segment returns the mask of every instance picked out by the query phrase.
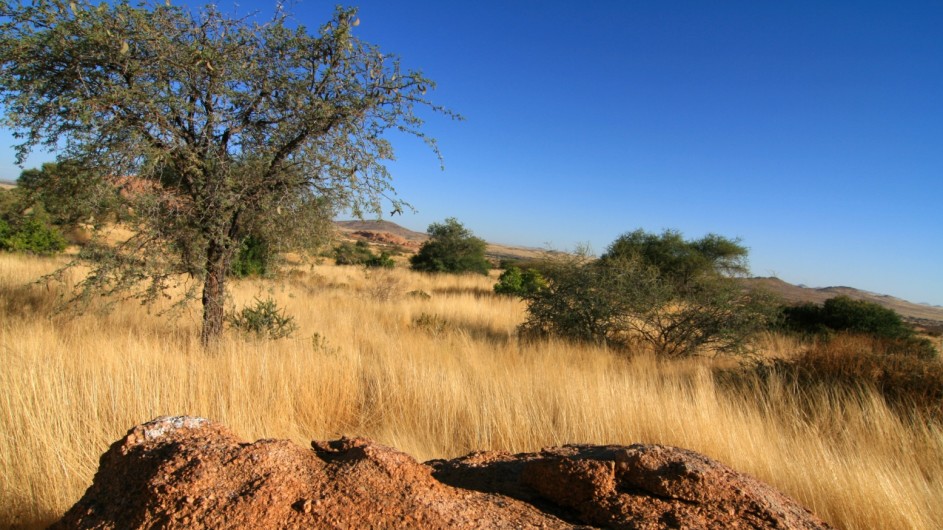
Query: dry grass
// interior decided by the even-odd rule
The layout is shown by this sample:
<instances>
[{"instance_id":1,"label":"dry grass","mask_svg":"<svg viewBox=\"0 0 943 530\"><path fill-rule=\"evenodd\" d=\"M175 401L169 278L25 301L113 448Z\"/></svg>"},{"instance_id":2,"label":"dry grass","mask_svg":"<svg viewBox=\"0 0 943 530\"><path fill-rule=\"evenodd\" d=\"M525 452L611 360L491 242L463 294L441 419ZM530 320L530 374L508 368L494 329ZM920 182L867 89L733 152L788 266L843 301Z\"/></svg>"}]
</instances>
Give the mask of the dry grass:
<instances>
[{"instance_id":1,"label":"dry grass","mask_svg":"<svg viewBox=\"0 0 943 530\"><path fill-rule=\"evenodd\" d=\"M709 359L662 363L645 354L626 359L603 350L558 343L518 344L513 332L525 313L517 300L490 296L491 278L422 276L401 270L367 277L361 269L324 266L294 273L279 282L246 281L235 285L234 304L239 307L256 296L273 296L300 323L295 338L263 343L231 334L214 354L205 354L197 345L196 313L169 323L130 303L107 315L91 314L71 320L49 316L55 290L20 286L55 266L51 261L0 255L0 527L19 525L39 526L56 518L79 497L90 482L100 454L133 425L160 415L192 413L222 422L247 439L275 437L306 441L361 434L408 452L420 460L460 455L475 449L527 451L564 443L667 443L697 450L776 485L840 528L941 528L943 519L943 429L930 422L907 423L891 411L877 394L820 390L809 396L775 380L764 382L762 393L745 384L728 391L716 382ZM796 346L770 336L770 354ZM420 289L432 298L405 295Z\"/></svg>"}]
</instances>

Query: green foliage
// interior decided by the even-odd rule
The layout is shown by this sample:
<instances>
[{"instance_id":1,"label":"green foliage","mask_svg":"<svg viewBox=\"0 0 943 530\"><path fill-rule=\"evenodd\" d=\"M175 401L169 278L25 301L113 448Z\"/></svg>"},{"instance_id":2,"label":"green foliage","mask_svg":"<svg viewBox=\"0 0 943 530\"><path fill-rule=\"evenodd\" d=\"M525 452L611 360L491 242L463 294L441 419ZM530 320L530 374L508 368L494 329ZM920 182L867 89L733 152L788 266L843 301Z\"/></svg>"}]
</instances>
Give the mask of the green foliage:
<instances>
[{"instance_id":1,"label":"green foliage","mask_svg":"<svg viewBox=\"0 0 943 530\"><path fill-rule=\"evenodd\" d=\"M627 310L626 303L627 297L620 293L636 285L635 279L626 275L637 271L624 270L622 275L619 270L594 264L583 254L556 258L542 266L546 287L523 296L527 304L528 318L521 327L523 336L557 336L581 342L618 345L624 343L621 331L622 316Z\"/></svg>"},{"instance_id":2,"label":"green foliage","mask_svg":"<svg viewBox=\"0 0 943 530\"><path fill-rule=\"evenodd\" d=\"M391 269L395 267L395 262L387 251L381 251L379 255L374 256L368 259L364 264L367 268L380 268Z\"/></svg>"},{"instance_id":3,"label":"green foliage","mask_svg":"<svg viewBox=\"0 0 943 530\"><path fill-rule=\"evenodd\" d=\"M490 264L485 257L486 242L476 237L454 218L447 218L443 224L434 223L429 226L427 232L430 237L410 260L413 269L422 272L464 273L469 272L487 275L490 268Z\"/></svg>"},{"instance_id":4,"label":"green foliage","mask_svg":"<svg viewBox=\"0 0 943 530\"><path fill-rule=\"evenodd\" d=\"M657 236L637 231L617 239L603 259L593 261L584 253L552 260L540 267L547 287L523 296L528 305L528 317L521 329L525 335L554 335L575 340L627 348L638 342L648 344L660 355L677 357L690 355L707 348L717 352L741 352L747 347L752 336L767 327L776 314L776 307L770 295L757 291L744 291L728 274L745 272L745 250L716 235L694 242L685 242L676 231Z\"/></svg>"},{"instance_id":5,"label":"green foliage","mask_svg":"<svg viewBox=\"0 0 943 530\"><path fill-rule=\"evenodd\" d=\"M818 335L827 339L837 333L852 333L868 335L874 338L886 340L888 347L884 349L893 353L904 353L926 358L935 357L938 352L930 340L917 336L915 331L893 310L872 302L853 299L847 296L839 296L827 300L821 305L810 303L801 304L782 308L782 316L779 324L782 329L793 332L810 335Z\"/></svg>"},{"instance_id":6,"label":"green foliage","mask_svg":"<svg viewBox=\"0 0 943 530\"><path fill-rule=\"evenodd\" d=\"M357 241L356 243L344 242L337 246L334 250L335 263L338 265L361 265L374 256L365 241Z\"/></svg>"},{"instance_id":7,"label":"green foliage","mask_svg":"<svg viewBox=\"0 0 943 530\"><path fill-rule=\"evenodd\" d=\"M394 154L386 131L394 130L419 137L436 150L434 140L425 136L417 109L423 107L455 117L451 112L430 102L426 95L435 84L418 72L402 69L398 59L355 37L356 10L338 8L331 20L313 30L297 24L289 10L279 9L272 20L259 24L250 17L231 19L212 4L199 8L182 7L173 2L142 3L38 0L26 3L0 1L0 105L4 110L4 125L23 141L15 147L19 163L37 146L54 149L84 172L121 177L128 207L126 224L135 235L109 252L90 251L83 255L108 257L108 262L96 262L81 286L88 293L126 289L145 302L161 299L176 283L170 279L182 274L197 279L184 297L203 301L203 343L217 339L222 331L227 277L246 237L259 235L277 252L288 238L323 233L323 211L344 208L359 216L366 212L380 213L392 194L395 208L404 206L395 196L385 164ZM80 192L86 177L59 169L65 187ZM62 213L65 219L83 218L88 212ZM49 179L30 174L24 181Z\"/></svg>"},{"instance_id":8,"label":"green foliage","mask_svg":"<svg viewBox=\"0 0 943 530\"><path fill-rule=\"evenodd\" d=\"M41 205L49 215L51 223L65 228L77 226L82 223L101 222L108 218L114 218L119 211L120 199L117 186L108 182L93 170L85 169L77 161L67 160L59 163L46 163L39 169L30 169L23 171L17 181L18 187L23 189L27 203Z\"/></svg>"},{"instance_id":9,"label":"green foliage","mask_svg":"<svg viewBox=\"0 0 943 530\"><path fill-rule=\"evenodd\" d=\"M276 302L270 298L263 300L256 298L253 305L244 307L240 312L228 315L227 320L233 328L255 336L258 338L277 339L290 337L298 327L293 317L284 314L283 310L278 307Z\"/></svg>"},{"instance_id":10,"label":"green foliage","mask_svg":"<svg viewBox=\"0 0 943 530\"><path fill-rule=\"evenodd\" d=\"M657 269L659 276L680 289L696 284L704 276L734 276L743 275L748 272L747 259L748 250L737 240L731 240L714 234L710 234L698 240L686 241L679 231L667 230L658 235L639 230L624 234L615 240L601 258L603 262L618 260L629 261L638 261L643 264Z\"/></svg>"},{"instance_id":11,"label":"green foliage","mask_svg":"<svg viewBox=\"0 0 943 530\"><path fill-rule=\"evenodd\" d=\"M885 338L899 338L913 336L913 330L905 324L898 314L892 310L871 302L852 299L846 296L840 296L825 301L822 307L823 324L832 329L866 333Z\"/></svg>"},{"instance_id":12,"label":"green foliage","mask_svg":"<svg viewBox=\"0 0 943 530\"><path fill-rule=\"evenodd\" d=\"M814 334L843 331L868 334L883 338L908 338L914 335L913 329L904 322L896 312L873 302L853 299L847 296L839 296L827 300L821 305L809 303L783 308L783 324L787 329L799 332Z\"/></svg>"},{"instance_id":13,"label":"green foliage","mask_svg":"<svg viewBox=\"0 0 943 530\"><path fill-rule=\"evenodd\" d=\"M270 262L272 255L269 244L262 238L255 236L249 236L243 241L239 251L231 263L231 270L234 276L238 277L259 276L264 276L269 273Z\"/></svg>"},{"instance_id":14,"label":"green foliage","mask_svg":"<svg viewBox=\"0 0 943 530\"><path fill-rule=\"evenodd\" d=\"M66 248L67 243L61 232L49 223L49 217L39 205L31 209L30 213L20 213L21 203L14 201L3 201L3 208L0 212L0 250L38 254L54 254L60 252Z\"/></svg>"},{"instance_id":15,"label":"green foliage","mask_svg":"<svg viewBox=\"0 0 943 530\"><path fill-rule=\"evenodd\" d=\"M395 262L390 256L388 252L384 251L377 255L373 252L365 241L360 240L355 243L345 242L335 247L334 251L335 263L338 265L361 265L370 268L394 268Z\"/></svg>"},{"instance_id":16,"label":"green foliage","mask_svg":"<svg viewBox=\"0 0 943 530\"><path fill-rule=\"evenodd\" d=\"M529 268L523 270L515 266L509 266L500 276L497 283L494 286L495 293L499 294L519 296L523 297L533 294L547 286L547 282L543 277L540 272L535 269Z\"/></svg>"}]
</instances>

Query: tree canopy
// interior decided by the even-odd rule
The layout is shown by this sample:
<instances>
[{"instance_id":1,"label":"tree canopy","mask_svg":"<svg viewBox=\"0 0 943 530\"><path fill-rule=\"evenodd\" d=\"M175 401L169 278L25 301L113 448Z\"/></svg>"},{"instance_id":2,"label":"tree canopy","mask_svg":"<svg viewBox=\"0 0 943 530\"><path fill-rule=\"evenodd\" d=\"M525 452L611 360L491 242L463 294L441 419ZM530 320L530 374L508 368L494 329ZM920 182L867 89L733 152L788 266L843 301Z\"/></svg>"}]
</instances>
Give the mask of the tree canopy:
<instances>
[{"instance_id":1,"label":"tree canopy","mask_svg":"<svg viewBox=\"0 0 943 530\"><path fill-rule=\"evenodd\" d=\"M598 261L583 253L551 259L539 268L546 282L544 287L524 295L529 317L522 327L524 334L550 335L625 348L641 343L649 345L656 353L666 356L688 356L705 349L721 352L742 351L756 332L766 328L776 312L774 301L767 293L746 290L729 276L747 274L746 258L747 250L736 241L713 235L687 242L679 232L669 230L657 235L637 230L619 237Z\"/></svg>"},{"instance_id":2,"label":"tree canopy","mask_svg":"<svg viewBox=\"0 0 943 530\"><path fill-rule=\"evenodd\" d=\"M683 287L706 275L737 276L747 274L749 270L747 263L748 249L740 244L740 239L730 239L714 234L709 234L698 240L685 240L680 232L673 230L666 230L659 234L649 233L640 229L622 235L613 242L601 258L604 262L608 261L625 260L638 261L645 265L655 267L661 277L672 280L679 287Z\"/></svg>"},{"instance_id":3,"label":"tree canopy","mask_svg":"<svg viewBox=\"0 0 943 530\"><path fill-rule=\"evenodd\" d=\"M424 272L437 272L460 273L471 272L486 275L491 265L485 257L486 242L476 237L455 218L447 218L444 223L432 223L428 228L427 232L430 237L420 248L419 252L411 258L412 269Z\"/></svg>"},{"instance_id":4,"label":"tree canopy","mask_svg":"<svg viewBox=\"0 0 943 530\"><path fill-rule=\"evenodd\" d=\"M120 201L115 187L106 182L100 175L86 171L74 161L67 160L57 163L47 163L38 169L28 169L23 171L17 181L18 188L23 190L25 204L31 206L38 204L49 214L51 222L63 228L69 228L85 223L98 223L115 217Z\"/></svg>"},{"instance_id":5,"label":"tree canopy","mask_svg":"<svg viewBox=\"0 0 943 530\"><path fill-rule=\"evenodd\" d=\"M211 4L195 12L166 3L132 5L125 1L94 5L86 1L38 0L27 5L0 0L0 105L7 112L2 123L15 131L19 162L35 147L46 147L120 187L133 217L127 221L136 235L118 247L92 249L85 253L98 264L82 286L110 293L129 292L151 301L177 282L189 285L188 298L202 291L204 344L221 335L228 265L246 237L261 227L320 234L325 209L346 208L356 214L381 211L385 199L400 207L384 164L394 154L385 132L392 129L422 138L435 150L434 141L423 133L418 106L453 115L425 98L433 83L418 72L402 70L398 60L352 35L359 22L354 9L338 8L333 18L315 32L289 23L290 15L281 9L266 23L226 17Z\"/></svg>"}]
</instances>

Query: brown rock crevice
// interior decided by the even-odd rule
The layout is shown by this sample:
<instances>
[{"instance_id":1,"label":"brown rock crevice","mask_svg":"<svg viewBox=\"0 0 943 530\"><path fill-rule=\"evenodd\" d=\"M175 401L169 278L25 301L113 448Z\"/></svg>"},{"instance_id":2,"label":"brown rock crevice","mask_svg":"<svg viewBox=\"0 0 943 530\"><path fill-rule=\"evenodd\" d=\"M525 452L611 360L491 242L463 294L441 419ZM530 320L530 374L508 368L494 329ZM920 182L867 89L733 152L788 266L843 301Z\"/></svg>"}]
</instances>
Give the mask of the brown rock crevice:
<instances>
[{"instance_id":1,"label":"brown rock crevice","mask_svg":"<svg viewBox=\"0 0 943 530\"><path fill-rule=\"evenodd\" d=\"M405 453L359 438L312 442L312 451L280 439L244 443L222 426L204 419L187 417L163 417L133 428L101 457L99 470L87 492L52 528L543 528L830 528L809 512L769 486L691 451L663 446L567 446L526 454L479 452L461 458L420 463Z\"/></svg>"}]
</instances>

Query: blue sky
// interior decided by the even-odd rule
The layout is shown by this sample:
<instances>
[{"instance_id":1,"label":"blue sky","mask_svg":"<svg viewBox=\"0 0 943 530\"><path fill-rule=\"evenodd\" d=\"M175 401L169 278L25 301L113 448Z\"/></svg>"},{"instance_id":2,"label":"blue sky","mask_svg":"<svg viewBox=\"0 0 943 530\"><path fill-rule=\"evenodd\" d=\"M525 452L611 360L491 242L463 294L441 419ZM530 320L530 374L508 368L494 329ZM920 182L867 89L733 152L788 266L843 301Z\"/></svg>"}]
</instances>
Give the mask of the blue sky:
<instances>
[{"instance_id":1,"label":"blue sky","mask_svg":"<svg viewBox=\"0 0 943 530\"><path fill-rule=\"evenodd\" d=\"M462 123L430 115L426 130L438 139L445 159L445 172L430 151L413 138L395 138L398 160L390 166L398 193L419 210L391 220L421 232L431 223L454 215L480 237L499 243L566 249L588 242L599 253L620 234L640 227L653 232L672 227L695 239L711 232L739 238L750 248L753 273L811 286L847 285L920 302L943 303L943 2L734 2L374 1L359 1L361 23L355 30L359 37L401 57L406 67L420 69L439 84L432 98L467 117ZM334 2L301 1L291 8L299 22L314 28L329 18ZM10 138L0 133L0 179L16 179ZM271 3L219 1L223 12L268 14Z\"/></svg>"}]
</instances>

